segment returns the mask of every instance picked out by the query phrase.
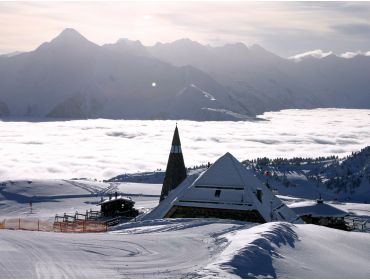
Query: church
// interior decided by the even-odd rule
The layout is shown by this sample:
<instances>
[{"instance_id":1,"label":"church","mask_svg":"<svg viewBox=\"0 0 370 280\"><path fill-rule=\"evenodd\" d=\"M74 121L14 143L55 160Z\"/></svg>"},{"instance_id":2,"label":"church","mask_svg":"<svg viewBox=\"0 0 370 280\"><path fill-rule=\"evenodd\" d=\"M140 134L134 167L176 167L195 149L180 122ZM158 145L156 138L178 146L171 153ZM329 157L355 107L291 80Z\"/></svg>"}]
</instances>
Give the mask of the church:
<instances>
[{"instance_id":1,"label":"church","mask_svg":"<svg viewBox=\"0 0 370 280\"><path fill-rule=\"evenodd\" d=\"M264 183L257 179L253 172L247 169L232 155L228 153L219 158L216 162L201 173L194 174L187 176L181 145L178 127L176 126L173 138L172 145L167 165L165 177L163 184L159 205L141 219L145 220L165 218L208 218L231 219L251 222L262 223L273 221L285 221L293 223L303 223L300 217L276 196L272 192Z\"/></svg>"}]
</instances>

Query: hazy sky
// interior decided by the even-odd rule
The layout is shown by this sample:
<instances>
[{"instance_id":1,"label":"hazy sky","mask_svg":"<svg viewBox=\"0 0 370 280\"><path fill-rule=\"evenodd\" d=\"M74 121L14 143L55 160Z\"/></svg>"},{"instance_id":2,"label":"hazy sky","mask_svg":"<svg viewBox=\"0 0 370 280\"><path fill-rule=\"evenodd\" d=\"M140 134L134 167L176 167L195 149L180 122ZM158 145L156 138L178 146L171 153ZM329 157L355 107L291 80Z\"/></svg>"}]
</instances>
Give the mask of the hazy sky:
<instances>
[{"instance_id":1,"label":"hazy sky","mask_svg":"<svg viewBox=\"0 0 370 280\"><path fill-rule=\"evenodd\" d=\"M120 38L139 40L146 45L151 45L159 41L167 42L186 37L204 43L215 45L240 41L248 45L259 44L271 51L284 56L320 49L338 54L348 51L361 51L365 52L370 50L370 2L213 2L182 2L178 1L164 2L151 1L145 2L109 2L105 1L95 2L0 2L0 53L32 50L45 41L49 41L67 27L74 28L90 40L99 44L114 42Z\"/></svg>"}]
</instances>

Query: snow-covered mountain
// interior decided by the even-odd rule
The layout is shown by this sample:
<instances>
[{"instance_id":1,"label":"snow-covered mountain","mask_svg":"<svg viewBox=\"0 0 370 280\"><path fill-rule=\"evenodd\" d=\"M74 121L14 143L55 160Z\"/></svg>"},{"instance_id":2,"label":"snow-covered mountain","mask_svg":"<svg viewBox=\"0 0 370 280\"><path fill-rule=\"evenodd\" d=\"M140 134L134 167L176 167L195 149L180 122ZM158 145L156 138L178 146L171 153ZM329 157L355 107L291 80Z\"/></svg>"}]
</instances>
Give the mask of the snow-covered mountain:
<instances>
[{"instance_id":1,"label":"snow-covered mountain","mask_svg":"<svg viewBox=\"0 0 370 280\"><path fill-rule=\"evenodd\" d=\"M153 56L178 66L191 65L209 74L219 82L227 87L241 103L249 108L252 112L257 114L265 111L292 108L338 107L351 108L370 108L370 82L368 74L370 70L370 56L358 55L349 60L332 54L318 59L310 56L298 62L290 59L285 59L271 53L257 45L248 47L241 43L231 44L220 47L205 46L187 39L182 39L172 43L162 44L157 44L149 49Z\"/></svg>"},{"instance_id":2,"label":"snow-covered mountain","mask_svg":"<svg viewBox=\"0 0 370 280\"><path fill-rule=\"evenodd\" d=\"M43 44L34 51L8 56L0 56L0 116L18 116L77 118L172 119L215 120L240 120L267 111L291 108L341 107L350 108L370 108L370 80L367 75L370 71L370 56L358 55L350 59L329 55L319 59L309 56L299 61L281 58L257 45L249 47L241 43L229 44L219 47L213 47L185 39L165 44L159 43L151 47L143 46L140 42L121 39L114 44L97 45L89 41L73 29L66 29L52 41Z\"/></svg>"},{"instance_id":3,"label":"snow-covered mountain","mask_svg":"<svg viewBox=\"0 0 370 280\"><path fill-rule=\"evenodd\" d=\"M96 118L155 119L232 120L246 117L249 113L229 94L227 89L203 72L191 66L178 67L148 56L140 55L140 43L135 44L120 40L116 45L106 45L101 47L89 41L73 29L66 29L57 37L50 42L43 44L34 51L11 57L0 57L0 116L22 116L76 118Z\"/></svg>"}]
</instances>

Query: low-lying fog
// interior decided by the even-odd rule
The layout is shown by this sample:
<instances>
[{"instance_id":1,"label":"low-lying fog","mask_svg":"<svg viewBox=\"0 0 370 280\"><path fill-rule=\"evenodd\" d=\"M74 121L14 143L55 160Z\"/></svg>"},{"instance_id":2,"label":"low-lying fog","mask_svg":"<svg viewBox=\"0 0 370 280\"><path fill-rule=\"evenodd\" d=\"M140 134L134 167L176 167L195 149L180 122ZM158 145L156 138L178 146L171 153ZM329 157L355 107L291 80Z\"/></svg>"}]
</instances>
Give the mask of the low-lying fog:
<instances>
[{"instance_id":1,"label":"low-lying fog","mask_svg":"<svg viewBox=\"0 0 370 280\"><path fill-rule=\"evenodd\" d=\"M31 178L62 178L83 177L105 179L124 173L140 171L152 171L158 169L165 169L176 121L138 121L97 119L91 120L39 122L15 121L0 121L0 180ZM292 157L296 156L311 157L332 155L345 156L370 144L370 110L334 109L316 109L314 110L286 110L278 112L268 112L261 116L268 121L246 122L208 122L178 121L185 163L189 167L195 165L214 161L226 152L231 152L240 160L262 157Z\"/></svg>"}]
</instances>

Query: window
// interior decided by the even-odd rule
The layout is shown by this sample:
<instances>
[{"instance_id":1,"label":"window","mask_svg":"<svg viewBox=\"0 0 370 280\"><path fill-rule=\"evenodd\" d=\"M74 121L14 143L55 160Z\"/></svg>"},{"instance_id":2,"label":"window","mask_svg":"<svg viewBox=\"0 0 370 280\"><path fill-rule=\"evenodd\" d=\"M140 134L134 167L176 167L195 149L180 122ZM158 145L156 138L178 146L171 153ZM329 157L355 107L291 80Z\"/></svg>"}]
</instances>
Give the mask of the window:
<instances>
[{"instance_id":1,"label":"window","mask_svg":"<svg viewBox=\"0 0 370 280\"><path fill-rule=\"evenodd\" d=\"M215 197L220 197L221 191L222 190L216 190L215 193Z\"/></svg>"}]
</instances>

